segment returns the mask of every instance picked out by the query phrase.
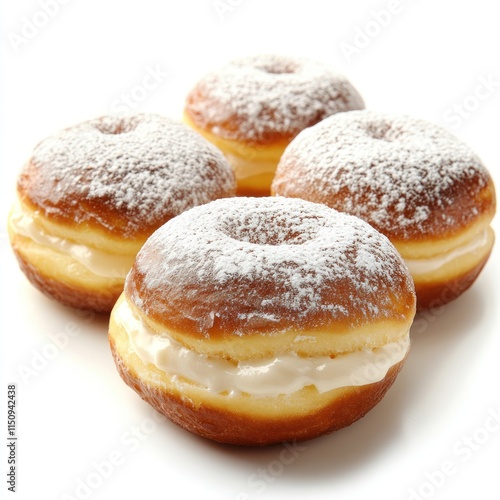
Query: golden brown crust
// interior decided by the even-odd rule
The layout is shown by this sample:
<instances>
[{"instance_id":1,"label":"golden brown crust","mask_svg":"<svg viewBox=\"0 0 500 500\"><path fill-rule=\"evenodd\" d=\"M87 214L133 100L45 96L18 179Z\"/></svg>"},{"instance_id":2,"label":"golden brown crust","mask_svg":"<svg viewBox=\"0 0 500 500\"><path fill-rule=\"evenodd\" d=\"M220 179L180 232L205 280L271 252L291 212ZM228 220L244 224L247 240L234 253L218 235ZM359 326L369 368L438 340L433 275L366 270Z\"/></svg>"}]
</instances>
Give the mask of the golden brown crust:
<instances>
[{"instance_id":1,"label":"golden brown crust","mask_svg":"<svg viewBox=\"0 0 500 500\"><path fill-rule=\"evenodd\" d=\"M38 210L53 221L69 226L76 224L127 240L144 239L165 222L187 209L222 197L234 195L236 184L231 168L220 151L185 125L155 114L138 114L127 117L105 116L69 127L39 142L18 178L18 194L22 202L34 210Z\"/></svg>"},{"instance_id":2,"label":"golden brown crust","mask_svg":"<svg viewBox=\"0 0 500 500\"><path fill-rule=\"evenodd\" d=\"M313 61L270 55L261 55L231 62L224 67L207 75L199 81L186 97L184 121L223 151L229 161L233 165L237 181L239 196L267 196L279 159L285 148L299 132L319 122L326 117L336 113L365 107L361 96L344 77Z\"/></svg>"},{"instance_id":3,"label":"golden brown crust","mask_svg":"<svg viewBox=\"0 0 500 500\"><path fill-rule=\"evenodd\" d=\"M125 289L110 317L109 338L115 361L123 379L151 404L174 422L199 435L224 443L251 445L264 445L287 440L309 439L345 426L360 418L378 402L394 380L403 362L393 366L382 381L360 387L345 387L321 393L312 385L274 397L256 397L247 393L210 391L203 383L192 382L177 372L162 371L152 362L142 361L135 351L128 333L145 331L152 337L165 335L197 355L217 361L246 365L259 360L293 352L302 358L317 360L319 356L333 356L384 347L394 342L406 341L415 310L415 297L413 284L401 257L387 239L361 220L332 210L324 206L303 201L269 197L265 199L239 198L216 201L180 215L158 230L141 249L127 278Z\"/></svg>"},{"instance_id":4,"label":"golden brown crust","mask_svg":"<svg viewBox=\"0 0 500 500\"><path fill-rule=\"evenodd\" d=\"M248 182L243 185L239 183L236 193L237 196L244 197L259 197L270 196L270 189L269 187L272 181L272 176L266 175L262 175L257 177L248 179Z\"/></svg>"},{"instance_id":5,"label":"golden brown crust","mask_svg":"<svg viewBox=\"0 0 500 500\"><path fill-rule=\"evenodd\" d=\"M47 296L58 301L61 304L80 309L89 309L98 312L105 313L109 313L123 289L123 283L119 284L99 290L90 290L83 287L79 287L74 284L68 284L45 275L35 266L23 257L17 246L13 244L13 250L21 269L31 283L39 290Z\"/></svg>"},{"instance_id":6,"label":"golden brown crust","mask_svg":"<svg viewBox=\"0 0 500 500\"><path fill-rule=\"evenodd\" d=\"M131 308L152 330L159 333L165 332L180 345L205 355L238 361L272 357L278 353L293 352L300 356L334 356L362 349L372 349L379 348L389 343L400 341L409 329L415 312L414 302L409 314L400 320L384 321L374 321L369 324L354 328L347 324L339 322L329 325L330 329L324 329L311 330L295 328L279 333L258 333L241 336L227 334L218 338L197 338L182 331L168 329L161 323L154 322L139 311L128 301Z\"/></svg>"},{"instance_id":7,"label":"golden brown crust","mask_svg":"<svg viewBox=\"0 0 500 500\"><path fill-rule=\"evenodd\" d=\"M248 139L239 134L240 127L245 124L243 119L232 116L230 119L219 122L217 124L211 123L206 126L203 122L202 115L193 112L192 107L204 101L206 97L199 90L195 88L187 97L185 110L184 110L186 121L195 126L198 131L203 133L204 137L208 135L213 136L213 129L223 129L226 135L238 138L231 141L236 142L236 139L240 145L247 148L257 148L269 146L286 145L297 135L298 131L291 131L284 133L272 132L268 132L265 137ZM217 102L212 102L206 105L217 107ZM225 113L224 109L218 109L222 117ZM318 120L312 120L309 126L315 124Z\"/></svg>"},{"instance_id":8,"label":"golden brown crust","mask_svg":"<svg viewBox=\"0 0 500 500\"><path fill-rule=\"evenodd\" d=\"M22 270L33 285L47 295L63 304L78 308L92 309L97 312L109 312L122 291L126 274L132 264L138 249L133 242L121 245L115 238L108 238L100 232L94 232L75 227L68 229L30 210L26 205L15 203L9 215L8 230L11 246ZM75 241L74 236L81 238Z\"/></svg>"},{"instance_id":9,"label":"golden brown crust","mask_svg":"<svg viewBox=\"0 0 500 500\"><path fill-rule=\"evenodd\" d=\"M467 231L470 227L484 219L491 221L496 210L495 188L491 177L486 170L470 171L474 177L459 179L442 192L442 197L452 197L453 201L444 211L441 198L430 199L426 207L429 211L429 218L415 226L401 226L396 223L397 217L408 216L415 207L408 205L403 213L393 206L387 208L387 217L381 222L371 216L369 212L360 207L368 206L368 200L375 197L382 202L387 187L371 186L370 190L356 192L357 197L355 206L352 202L352 194L347 188L339 190L334 196L326 189L319 187L317 183L312 183L307 165L303 167L288 159L287 169L283 168L276 175L271 186L271 195L305 199L316 203L320 203L340 211L344 211L360 217L390 239L395 245L439 243L440 239L451 239L459 233ZM297 178L303 178L304 182L289 183L288 177L291 173ZM443 224L444 220L454 220L454 224ZM352 206L353 210L345 210L345 206ZM392 219L393 223L387 223Z\"/></svg>"},{"instance_id":10,"label":"golden brown crust","mask_svg":"<svg viewBox=\"0 0 500 500\"><path fill-rule=\"evenodd\" d=\"M474 267L461 274L440 282L432 282L415 280L415 286L417 297L417 310L421 311L445 305L458 297L463 293L470 288L482 270L489 258L491 249Z\"/></svg>"},{"instance_id":11,"label":"golden brown crust","mask_svg":"<svg viewBox=\"0 0 500 500\"><path fill-rule=\"evenodd\" d=\"M198 128L216 133L220 137L235 140L247 145L275 144L281 142L288 142L302 130L333 114L354 109L364 109L364 101L357 91L346 78L317 62L300 58L292 58L275 55L259 55L235 60L221 68L206 75L198 81L186 98L185 113Z\"/></svg>"},{"instance_id":12,"label":"golden brown crust","mask_svg":"<svg viewBox=\"0 0 500 500\"><path fill-rule=\"evenodd\" d=\"M462 229L457 229L453 234L448 237L437 237L430 235L429 239L401 240L391 240L398 251L405 260L415 260L433 258L439 256L443 256L461 247L466 246L476 239L482 234L487 233L489 238L495 239L490 224L494 214L490 212L480 215L474 222Z\"/></svg>"},{"instance_id":13,"label":"golden brown crust","mask_svg":"<svg viewBox=\"0 0 500 500\"><path fill-rule=\"evenodd\" d=\"M459 291L468 288L483 266L493 246L493 234L489 226L496 210L495 188L491 176L479 158L463 143L447 131L433 124L402 115L392 115L370 111L356 111L331 117L296 138L285 151L280 161L271 189L273 195L306 199L360 217L390 239L407 263L415 283L419 310L445 303L460 295Z\"/></svg>"},{"instance_id":14,"label":"golden brown crust","mask_svg":"<svg viewBox=\"0 0 500 500\"><path fill-rule=\"evenodd\" d=\"M307 406L310 399L311 411L306 413L294 407L295 397L280 396L276 398L252 398L246 395L247 407L242 409L236 402L231 402L230 397L221 395L205 399L193 399L193 395L209 391L200 390L184 394L167 383L168 375L155 384L149 376L153 370L158 381L158 370L150 365L146 367L141 361L133 366L128 365L129 359L124 359L122 347L118 347L114 336L116 332L111 325L109 338L112 353L118 370L123 380L147 402L173 422L191 432L218 442L239 445L263 446L284 441L307 440L346 427L362 417L378 403L393 383L404 363L404 360L393 366L382 381L358 387L349 387L333 390L321 395L313 388L304 388L298 397L306 399L299 406ZM266 410L268 406L273 406L273 411Z\"/></svg>"},{"instance_id":15,"label":"golden brown crust","mask_svg":"<svg viewBox=\"0 0 500 500\"><path fill-rule=\"evenodd\" d=\"M33 285L48 296L63 304L78 308L92 309L97 312L109 312L123 289L126 270L117 267L113 272L119 271L116 277L101 276L96 274L68 253L61 252L54 248L38 243L29 236L19 233L13 221L18 218L19 213L15 206L9 216L8 230L11 246L18 261L21 269ZM115 262L119 266L126 265L130 266L135 254L125 255L101 253L106 260L110 271ZM64 242L64 236L52 237L55 241L62 237ZM94 251L91 247L87 247L90 252ZM71 244L71 239L65 242ZM90 239L90 235L85 235Z\"/></svg>"},{"instance_id":16,"label":"golden brown crust","mask_svg":"<svg viewBox=\"0 0 500 500\"><path fill-rule=\"evenodd\" d=\"M295 138L281 157L272 186L272 193L282 196L304 198L358 216L395 242L433 241L453 237L456 232L464 231L484 216L492 218L495 211L495 190L491 176L478 156L465 144L446 130L434 124L408 116L364 110L334 115Z\"/></svg>"},{"instance_id":17,"label":"golden brown crust","mask_svg":"<svg viewBox=\"0 0 500 500\"><path fill-rule=\"evenodd\" d=\"M233 167L237 183L236 196L270 196L270 188L278 162L289 141L279 141L272 144L257 144L221 138L207 130L197 126L186 111L183 118L185 123L220 149Z\"/></svg>"},{"instance_id":18,"label":"golden brown crust","mask_svg":"<svg viewBox=\"0 0 500 500\"><path fill-rule=\"evenodd\" d=\"M125 292L128 298L139 296L150 305L147 315L141 314L155 331L168 330L175 339L184 345L204 344L208 339L210 344L218 341L231 343L237 351L254 339L259 343L267 337L268 345L293 345L298 331L312 335L314 344L320 348L324 337L326 345L331 344L331 335L347 339L366 328L365 342L376 339L373 334L377 326L385 324L388 335L399 336L415 313L415 298L414 289L405 283L405 275L396 275L398 288L385 299L385 316L373 314L369 320L358 314L355 308L348 303L352 287L345 283L337 283L335 288L326 289L322 299L324 303L339 304L350 309L347 317L334 317L329 309L312 311L306 316L301 317L294 311L289 311L284 307L275 309L273 322L269 321L245 325L241 318L247 310L237 287L236 280L227 284L226 289L227 299L220 301L214 286L213 294L200 289L195 294L185 295L176 300L158 297L160 290L155 294L144 285L145 276L137 271L137 265L133 266L125 286ZM188 313L202 310L206 308L208 317L213 309L217 315L209 330L200 330L198 325ZM261 297L262 302L271 300L277 293L278 286L273 288L262 279L248 285ZM376 293L366 294L360 298L367 303L374 300ZM345 298L341 303L339 297ZM307 342L300 344L305 346Z\"/></svg>"},{"instance_id":19,"label":"golden brown crust","mask_svg":"<svg viewBox=\"0 0 500 500\"><path fill-rule=\"evenodd\" d=\"M30 160L24 167L18 179L17 188L17 195L22 204L32 211L41 213L44 218L66 230L70 230L76 227L81 230L101 234L106 238L119 238L128 243L137 240L144 240L158 227L172 217L167 215L160 221L148 221L144 217L144 225L131 232L128 227L129 214L125 213L101 200L97 201L88 200L74 192L69 191L56 203L48 203L44 198L43 192L47 189L51 190L56 189L56 183L40 169ZM80 213L93 214L85 220L75 221L75 209ZM102 221L106 221L103 227Z\"/></svg>"},{"instance_id":20,"label":"golden brown crust","mask_svg":"<svg viewBox=\"0 0 500 500\"><path fill-rule=\"evenodd\" d=\"M185 210L221 197L235 195L236 183L231 167L220 151L185 125L155 114L139 114L127 117L105 116L67 128L40 142L18 177L17 189L18 199L9 216L9 235L22 269L34 285L63 304L109 312L123 288L125 276L142 244L158 227Z\"/></svg>"},{"instance_id":21,"label":"golden brown crust","mask_svg":"<svg viewBox=\"0 0 500 500\"><path fill-rule=\"evenodd\" d=\"M192 120L188 110L185 110L182 121L216 146L227 155L231 155L249 161L273 161L277 164L283 152L289 143L291 139L285 139L270 143L263 143L247 142L240 140L225 138L215 134L214 132L200 126Z\"/></svg>"},{"instance_id":22,"label":"golden brown crust","mask_svg":"<svg viewBox=\"0 0 500 500\"><path fill-rule=\"evenodd\" d=\"M180 215L159 229L142 247L128 276L125 286L126 297L141 311L144 318L156 332L167 330L183 345L199 341L211 346L216 341L232 343L235 351L245 350L254 338L281 345L280 351L287 351L301 332L312 335L318 346L325 344L335 348L338 337L347 337L367 327L365 341L374 340L381 323L389 324L390 334L399 336L414 316L415 298L413 284L401 257L387 239L359 219L305 201L269 197L265 198L236 198L216 201ZM255 350L264 351L260 345Z\"/></svg>"},{"instance_id":23,"label":"golden brown crust","mask_svg":"<svg viewBox=\"0 0 500 500\"><path fill-rule=\"evenodd\" d=\"M148 238L145 236L132 239L126 238L119 234L112 234L94 225L86 223L77 223L73 220L69 221L62 221L55 217L46 215L26 199L22 200L19 198L14 204L9 215L9 221L10 231L15 233L20 232L16 229L20 217L26 217L31 223L35 232L41 232L49 236L86 246L110 254L121 256L131 256L131 265L134 257Z\"/></svg>"},{"instance_id":24,"label":"golden brown crust","mask_svg":"<svg viewBox=\"0 0 500 500\"><path fill-rule=\"evenodd\" d=\"M421 243L412 245L408 241L401 250L401 254L408 264L414 280L417 296L417 309L422 310L441 306L455 299L471 286L486 263L491 253L495 239L494 233L489 225L490 219L484 218L474 225L469 230L459 233L452 238L426 244ZM442 260L441 265L437 266L433 265L434 259Z\"/></svg>"}]
</instances>

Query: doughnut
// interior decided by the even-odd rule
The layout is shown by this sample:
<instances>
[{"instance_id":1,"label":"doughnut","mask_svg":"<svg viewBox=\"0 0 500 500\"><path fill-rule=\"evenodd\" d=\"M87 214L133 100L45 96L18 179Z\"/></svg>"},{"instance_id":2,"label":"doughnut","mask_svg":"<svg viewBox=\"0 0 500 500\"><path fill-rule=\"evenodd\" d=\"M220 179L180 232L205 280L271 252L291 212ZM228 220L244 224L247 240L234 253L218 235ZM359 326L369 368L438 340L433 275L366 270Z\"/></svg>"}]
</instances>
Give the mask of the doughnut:
<instances>
[{"instance_id":1,"label":"doughnut","mask_svg":"<svg viewBox=\"0 0 500 500\"><path fill-rule=\"evenodd\" d=\"M109 313L123 289L125 278L141 246L158 227L185 210L221 197L234 196L236 184L231 167L220 151L184 124L153 114L138 114L127 117L104 116L67 128L39 143L19 175L17 185L17 197L9 216L8 227L11 244L22 270L33 285L50 297L66 305Z\"/></svg>"},{"instance_id":2,"label":"doughnut","mask_svg":"<svg viewBox=\"0 0 500 500\"><path fill-rule=\"evenodd\" d=\"M360 95L348 80L322 63L301 58L272 55L259 55L235 60L218 70L208 74L197 83L187 96L184 113L184 121L222 150L234 168L238 189L237 194L244 196L269 196L271 182L279 159L285 147L301 130L314 124L326 117L338 112L363 108L364 104Z\"/></svg>"},{"instance_id":3,"label":"doughnut","mask_svg":"<svg viewBox=\"0 0 500 500\"><path fill-rule=\"evenodd\" d=\"M477 155L465 144L452 134L439 126L410 116L362 110L343 113L330 117L298 135L288 147L280 161L272 186L273 195L303 199L324 204L332 208L360 217L388 237L403 257L415 282L418 310L442 306L459 296L472 285L488 259L494 242L494 233L490 226L496 207L494 185L490 175Z\"/></svg>"},{"instance_id":4,"label":"doughnut","mask_svg":"<svg viewBox=\"0 0 500 500\"><path fill-rule=\"evenodd\" d=\"M410 348L409 331L415 312L414 286L404 261L387 238L357 218L305 200L265 197L221 199L187 211L163 225L146 242L138 254L110 318L109 339L116 366L123 380L151 405L181 427L196 434L223 443L245 445L266 445L287 440L306 440L346 426L365 415L386 393L403 365Z\"/></svg>"}]
</instances>

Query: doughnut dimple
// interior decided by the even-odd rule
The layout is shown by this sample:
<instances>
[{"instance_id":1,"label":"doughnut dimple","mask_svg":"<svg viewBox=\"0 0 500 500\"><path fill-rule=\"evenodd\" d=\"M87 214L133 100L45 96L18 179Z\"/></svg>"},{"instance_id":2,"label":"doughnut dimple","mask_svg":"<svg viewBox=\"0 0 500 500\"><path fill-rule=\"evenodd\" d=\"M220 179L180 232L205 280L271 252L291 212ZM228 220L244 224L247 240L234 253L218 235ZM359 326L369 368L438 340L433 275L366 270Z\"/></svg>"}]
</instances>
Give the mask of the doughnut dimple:
<instances>
[{"instance_id":1,"label":"doughnut dimple","mask_svg":"<svg viewBox=\"0 0 500 500\"><path fill-rule=\"evenodd\" d=\"M199 81L187 96L185 108L185 121L221 149L233 165L238 183L239 194L268 195L270 183L279 158L285 147L300 131L335 113L365 107L361 96L346 78L322 63L306 59L273 55L261 55L234 60L218 70L209 73Z\"/></svg>"},{"instance_id":2,"label":"doughnut dimple","mask_svg":"<svg viewBox=\"0 0 500 500\"><path fill-rule=\"evenodd\" d=\"M409 330L415 311L414 287L405 263L388 239L359 219L308 201L270 197L221 199L185 212L158 229L142 247L126 280L124 292L111 314L109 337L116 364L124 380L148 402L184 428L217 441L240 444L267 444L288 439L306 439L346 426L362 416L381 399L404 362L409 348ZM372 368L378 374L368 380L364 375Z\"/></svg>"},{"instance_id":3,"label":"doughnut dimple","mask_svg":"<svg viewBox=\"0 0 500 500\"><path fill-rule=\"evenodd\" d=\"M216 148L185 125L155 114L140 114L127 117L105 116L70 127L40 142L20 174L17 186L18 198L8 219L12 245L23 271L34 284L48 295L68 305L109 311L122 290L125 276L132 264L137 252L149 235L162 224L187 209L235 193L235 180L230 165Z\"/></svg>"},{"instance_id":4,"label":"doughnut dimple","mask_svg":"<svg viewBox=\"0 0 500 500\"><path fill-rule=\"evenodd\" d=\"M158 115L141 114L123 118L106 116L68 128L46 139L36 146L31 158L19 178L18 187L21 198L47 215L62 222L83 224L128 238L150 233L167 220L190 208L226 195L234 190L234 181L218 151L184 125Z\"/></svg>"},{"instance_id":5,"label":"doughnut dimple","mask_svg":"<svg viewBox=\"0 0 500 500\"><path fill-rule=\"evenodd\" d=\"M412 117L365 110L335 115L299 134L285 151L279 164L272 186L272 193L280 196L297 197L327 205L338 210L358 216L390 238L406 260L416 284L419 307L424 308L440 305L460 295L474 280L487 260L493 244L493 233L489 225L495 211L495 194L492 179L479 158L468 146L441 127Z\"/></svg>"}]
</instances>

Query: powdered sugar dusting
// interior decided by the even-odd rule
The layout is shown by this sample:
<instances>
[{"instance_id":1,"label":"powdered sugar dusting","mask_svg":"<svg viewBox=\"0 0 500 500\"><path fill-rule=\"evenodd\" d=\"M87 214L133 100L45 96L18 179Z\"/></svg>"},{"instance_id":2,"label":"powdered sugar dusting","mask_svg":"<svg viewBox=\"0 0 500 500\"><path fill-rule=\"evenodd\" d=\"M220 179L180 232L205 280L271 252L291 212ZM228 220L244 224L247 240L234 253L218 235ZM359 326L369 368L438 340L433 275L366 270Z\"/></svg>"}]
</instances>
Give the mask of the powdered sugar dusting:
<instances>
[{"instance_id":1,"label":"powdered sugar dusting","mask_svg":"<svg viewBox=\"0 0 500 500\"><path fill-rule=\"evenodd\" d=\"M272 188L278 195L295 196L321 202L339 210L361 217L386 234L404 238L430 232L444 232L477 216L478 193L490 182L489 175L479 159L470 148L446 130L436 125L403 115L393 115L365 110L338 114L303 132L290 144L280 161Z\"/></svg>"},{"instance_id":2,"label":"powdered sugar dusting","mask_svg":"<svg viewBox=\"0 0 500 500\"><path fill-rule=\"evenodd\" d=\"M207 141L186 126L161 116L152 114L140 114L128 117L107 116L85 122L62 131L41 142L34 150L31 163L30 197L49 213L62 213L73 218L78 222L93 220L112 229L113 220L109 221L102 215L103 209L118 213L127 219L126 232L133 233L145 225L157 225L190 208L223 196L234 195L235 181L231 168L221 153Z\"/></svg>"},{"instance_id":3,"label":"powdered sugar dusting","mask_svg":"<svg viewBox=\"0 0 500 500\"><path fill-rule=\"evenodd\" d=\"M338 112L363 108L364 104L360 95L346 78L321 63L300 58L295 58L273 55L260 55L235 60L219 70L210 73L200 80L187 98L186 111L198 126L226 139L244 140L250 142L267 143L281 138L289 139L305 128L314 124L326 117Z\"/></svg>"},{"instance_id":4,"label":"powdered sugar dusting","mask_svg":"<svg viewBox=\"0 0 500 500\"><path fill-rule=\"evenodd\" d=\"M162 314L172 322L190 320L203 335L209 336L212 328L227 328L231 323L237 335L261 329L280 329L299 326L314 317L320 325L333 319L353 320L353 316L367 320L394 315L393 296L407 297L414 289L405 264L388 239L359 219L336 211L324 206L299 199L270 198L235 198L216 201L188 211L168 222L150 237L138 255L125 287L130 299L148 315L154 312ZM194 298L197 307L191 307Z\"/></svg>"}]
</instances>

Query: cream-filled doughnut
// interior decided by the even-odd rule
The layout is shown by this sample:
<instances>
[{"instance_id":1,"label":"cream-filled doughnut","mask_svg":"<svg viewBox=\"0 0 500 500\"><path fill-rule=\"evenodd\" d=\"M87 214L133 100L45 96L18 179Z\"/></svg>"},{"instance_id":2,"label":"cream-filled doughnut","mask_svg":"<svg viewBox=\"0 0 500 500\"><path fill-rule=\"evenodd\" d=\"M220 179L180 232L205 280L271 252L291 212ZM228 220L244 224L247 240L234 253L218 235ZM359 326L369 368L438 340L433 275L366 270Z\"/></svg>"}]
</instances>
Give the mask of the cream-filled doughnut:
<instances>
[{"instance_id":1,"label":"cream-filled doughnut","mask_svg":"<svg viewBox=\"0 0 500 500\"><path fill-rule=\"evenodd\" d=\"M422 120L406 116L363 110L336 115L299 134L289 146L280 161L272 187L273 194L288 197L296 197L319 203L362 218L388 237L405 259L415 283L419 308L424 309L445 304L460 295L473 283L488 259L494 242L494 235L490 225L496 206L494 185L491 177L478 156L465 144L445 129Z\"/></svg>"},{"instance_id":2,"label":"cream-filled doughnut","mask_svg":"<svg viewBox=\"0 0 500 500\"><path fill-rule=\"evenodd\" d=\"M109 339L116 365L123 379L144 399L174 422L192 432L219 442L250 445L264 445L291 439L309 439L349 425L369 411L382 398L403 365L409 350L409 331L415 312L415 288L403 260L387 238L359 219L318 204L296 199L241 197L215 201L187 211L162 226L146 241L127 277L124 291L110 315Z\"/></svg>"},{"instance_id":3,"label":"cream-filled doughnut","mask_svg":"<svg viewBox=\"0 0 500 500\"><path fill-rule=\"evenodd\" d=\"M185 122L221 149L233 166L238 184L238 194L260 196L269 194L270 185L279 159L286 145L302 130L335 113L364 107L363 100L357 91L345 77L324 64L303 58L268 55L239 58L219 69L208 74L199 81L187 96L184 117Z\"/></svg>"},{"instance_id":4,"label":"cream-filled doughnut","mask_svg":"<svg viewBox=\"0 0 500 500\"><path fill-rule=\"evenodd\" d=\"M128 117L105 116L66 129L39 143L18 178L17 199L10 213L8 225L11 243L22 270L33 284L46 294L67 305L108 313L123 289L124 281L138 251L149 235L165 222L189 208L235 193L235 179L231 168L224 156L211 144L185 125L154 114L141 114Z\"/></svg>"}]
</instances>

